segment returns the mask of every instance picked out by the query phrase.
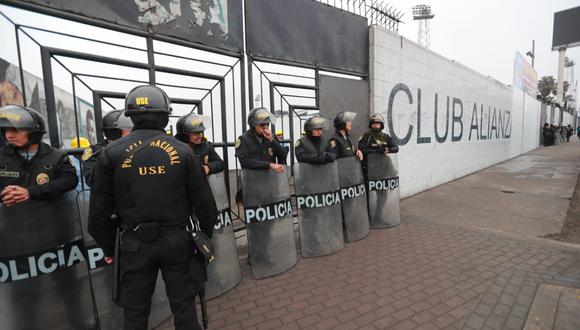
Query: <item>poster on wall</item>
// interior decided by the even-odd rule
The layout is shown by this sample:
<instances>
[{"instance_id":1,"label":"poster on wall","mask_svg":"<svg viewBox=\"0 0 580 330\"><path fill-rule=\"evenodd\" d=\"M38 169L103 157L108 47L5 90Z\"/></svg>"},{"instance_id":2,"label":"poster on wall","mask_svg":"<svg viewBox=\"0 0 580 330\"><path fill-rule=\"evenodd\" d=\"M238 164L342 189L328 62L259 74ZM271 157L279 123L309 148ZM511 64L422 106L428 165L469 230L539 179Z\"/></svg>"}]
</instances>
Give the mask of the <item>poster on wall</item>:
<instances>
[{"instance_id":1,"label":"poster on wall","mask_svg":"<svg viewBox=\"0 0 580 330\"><path fill-rule=\"evenodd\" d=\"M96 134L96 129L94 111L93 105L77 97L77 106L79 113L79 128L80 136L86 138L93 144L97 143Z\"/></svg>"},{"instance_id":2,"label":"poster on wall","mask_svg":"<svg viewBox=\"0 0 580 330\"><path fill-rule=\"evenodd\" d=\"M532 97L536 98L537 94L537 73L530 63L527 62L520 52L516 52L514 62L514 69L513 86L517 89L526 93Z\"/></svg>"}]
</instances>

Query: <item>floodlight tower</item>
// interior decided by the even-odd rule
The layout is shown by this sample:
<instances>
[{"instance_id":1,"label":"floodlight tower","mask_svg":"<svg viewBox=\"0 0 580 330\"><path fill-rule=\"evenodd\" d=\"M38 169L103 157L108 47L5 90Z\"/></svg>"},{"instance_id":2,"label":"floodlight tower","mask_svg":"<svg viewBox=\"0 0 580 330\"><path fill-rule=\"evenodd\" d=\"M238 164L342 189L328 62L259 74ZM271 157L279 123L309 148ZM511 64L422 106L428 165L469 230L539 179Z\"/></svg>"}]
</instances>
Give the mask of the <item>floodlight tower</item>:
<instances>
[{"instance_id":1,"label":"floodlight tower","mask_svg":"<svg viewBox=\"0 0 580 330\"><path fill-rule=\"evenodd\" d=\"M413 19L418 21L419 28L418 29L418 38L417 42L424 47L429 48L430 46L430 35L429 20L433 19L434 15L431 10L431 5L416 5L412 7L413 11Z\"/></svg>"}]
</instances>

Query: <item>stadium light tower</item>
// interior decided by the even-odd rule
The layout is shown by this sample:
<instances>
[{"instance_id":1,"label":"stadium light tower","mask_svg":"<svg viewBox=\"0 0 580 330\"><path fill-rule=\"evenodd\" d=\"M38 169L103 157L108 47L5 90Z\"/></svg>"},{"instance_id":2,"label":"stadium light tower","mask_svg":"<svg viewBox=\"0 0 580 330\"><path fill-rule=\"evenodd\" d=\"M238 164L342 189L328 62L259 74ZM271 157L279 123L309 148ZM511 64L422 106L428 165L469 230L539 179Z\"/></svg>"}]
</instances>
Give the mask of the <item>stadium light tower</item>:
<instances>
[{"instance_id":1,"label":"stadium light tower","mask_svg":"<svg viewBox=\"0 0 580 330\"><path fill-rule=\"evenodd\" d=\"M430 46L430 35L429 20L433 19L434 15L431 10L431 5L416 5L412 7L413 11L413 19L418 21L419 28L418 29L418 38L417 42L424 47L429 48Z\"/></svg>"}]
</instances>

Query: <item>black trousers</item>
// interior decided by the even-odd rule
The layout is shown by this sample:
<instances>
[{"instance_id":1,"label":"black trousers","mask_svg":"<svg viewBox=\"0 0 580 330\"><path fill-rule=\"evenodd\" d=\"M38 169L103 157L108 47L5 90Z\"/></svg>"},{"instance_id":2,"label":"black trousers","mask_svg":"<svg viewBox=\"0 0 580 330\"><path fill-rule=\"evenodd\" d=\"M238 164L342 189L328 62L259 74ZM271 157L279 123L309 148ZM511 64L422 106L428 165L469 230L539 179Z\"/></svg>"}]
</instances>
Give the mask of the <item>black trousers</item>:
<instances>
[{"instance_id":1,"label":"black trousers","mask_svg":"<svg viewBox=\"0 0 580 330\"><path fill-rule=\"evenodd\" d=\"M183 228L175 228L170 231L164 231L158 240L151 242L142 242L138 240L135 233L128 230L124 232L121 241L121 255L120 259L121 271L121 279L118 304L124 309L124 329L147 329L151 305L151 298L155 288L158 273L160 269L166 288L166 292L174 318L175 329L201 329L197 319L195 304L195 298L199 289L199 283L193 276L192 268L202 267L193 256L193 242L189 233Z\"/></svg>"}]
</instances>

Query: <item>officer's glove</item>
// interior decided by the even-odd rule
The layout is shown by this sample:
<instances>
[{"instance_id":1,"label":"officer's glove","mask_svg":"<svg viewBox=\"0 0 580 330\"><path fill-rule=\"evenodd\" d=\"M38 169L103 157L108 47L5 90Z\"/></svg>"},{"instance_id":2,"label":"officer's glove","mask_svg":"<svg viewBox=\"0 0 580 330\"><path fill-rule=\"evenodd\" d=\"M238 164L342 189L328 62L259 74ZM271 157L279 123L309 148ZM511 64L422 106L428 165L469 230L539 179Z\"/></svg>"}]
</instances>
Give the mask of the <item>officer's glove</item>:
<instances>
[{"instance_id":1,"label":"officer's glove","mask_svg":"<svg viewBox=\"0 0 580 330\"><path fill-rule=\"evenodd\" d=\"M317 156L317 164L324 164L328 161L326 161L326 157L325 154L324 154Z\"/></svg>"},{"instance_id":2,"label":"officer's glove","mask_svg":"<svg viewBox=\"0 0 580 330\"><path fill-rule=\"evenodd\" d=\"M325 159L325 163L333 162L334 160L334 158L332 154L327 152L324 153Z\"/></svg>"}]
</instances>

